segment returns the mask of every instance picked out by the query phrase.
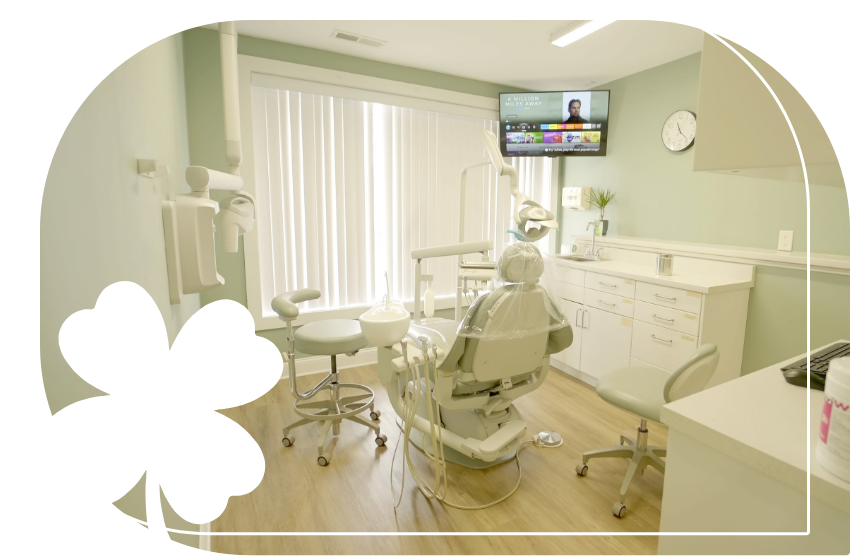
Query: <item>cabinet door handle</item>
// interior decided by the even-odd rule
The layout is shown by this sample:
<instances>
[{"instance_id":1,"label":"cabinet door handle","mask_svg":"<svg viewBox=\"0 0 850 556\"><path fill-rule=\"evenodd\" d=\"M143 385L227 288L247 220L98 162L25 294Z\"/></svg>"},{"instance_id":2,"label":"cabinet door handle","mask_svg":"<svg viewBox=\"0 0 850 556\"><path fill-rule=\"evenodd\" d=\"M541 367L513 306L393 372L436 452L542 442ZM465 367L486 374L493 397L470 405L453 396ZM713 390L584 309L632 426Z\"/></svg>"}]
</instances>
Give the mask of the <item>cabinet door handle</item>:
<instances>
[{"instance_id":1,"label":"cabinet door handle","mask_svg":"<svg viewBox=\"0 0 850 556\"><path fill-rule=\"evenodd\" d=\"M582 322L584 325L584 315L588 314L589 313L585 310L583 310L583 315ZM588 326L583 326L583 328L588 329L589 329L589 314L588 317Z\"/></svg>"},{"instance_id":2,"label":"cabinet door handle","mask_svg":"<svg viewBox=\"0 0 850 556\"><path fill-rule=\"evenodd\" d=\"M607 303L601 300L601 299L597 301L599 302L599 303L610 307L614 307L617 305L613 303Z\"/></svg>"},{"instance_id":3,"label":"cabinet door handle","mask_svg":"<svg viewBox=\"0 0 850 556\"><path fill-rule=\"evenodd\" d=\"M673 302L677 301L675 297L667 297L657 294L655 294L655 298L656 296L657 298Z\"/></svg>"},{"instance_id":4,"label":"cabinet door handle","mask_svg":"<svg viewBox=\"0 0 850 556\"><path fill-rule=\"evenodd\" d=\"M674 322L674 319L669 319L657 316L658 315L654 314L651 316L656 319L672 323Z\"/></svg>"},{"instance_id":5,"label":"cabinet door handle","mask_svg":"<svg viewBox=\"0 0 850 556\"><path fill-rule=\"evenodd\" d=\"M579 327L579 328L583 328L583 326L579 324L579 314L581 310L579 307L576 311L575 325Z\"/></svg>"},{"instance_id":6,"label":"cabinet door handle","mask_svg":"<svg viewBox=\"0 0 850 556\"><path fill-rule=\"evenodd\" d=\"M667 340L658 337L653 334L651 337L656 340L663 342L668 343L672 345L673 341L674 340Z\"/></svg>"},{"instance_id":7,"label":"cabinet door handle","mask_svg":"<svg viewBox=\"0 0 850 556\"><path fill-rule=\"evenodd\" d=\"M603 282L598 282L600 286L601 285L606 287L615 288L618 286L615 284L611 284Z\"/></svg>"}]
</instances>

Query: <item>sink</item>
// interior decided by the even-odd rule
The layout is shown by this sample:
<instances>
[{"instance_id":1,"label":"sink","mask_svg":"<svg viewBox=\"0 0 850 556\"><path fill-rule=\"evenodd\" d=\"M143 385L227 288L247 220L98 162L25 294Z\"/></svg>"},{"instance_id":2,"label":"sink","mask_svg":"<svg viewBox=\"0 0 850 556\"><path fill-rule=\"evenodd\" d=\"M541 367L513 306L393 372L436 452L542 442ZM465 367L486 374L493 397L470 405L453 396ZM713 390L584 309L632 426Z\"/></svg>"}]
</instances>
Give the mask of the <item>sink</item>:
<instances>
[{"instance_id":1,"label":"sink","mask_svg":"<svg viewBox=\"0 0 850 556\"><path fill-rule=\"evenodd\" d=\"M591 257L587 257L580 255L571 255L567 256L563 256L559 258L572 261L583 262L590 262L599 261L599 259L595 259Z\"/></svg>"},{"instance_id":2,"label":"sink","mask_svg":"<svg viewBox=\"0 0 850 556\"><path fill-rule=\"evenodd\" d=\"M362 331L368 342L375 346L391 346L403 339L407 332L410 321L410 314L400 302L392 301L388 303L384 302L377 304L359 318Z\"/></svg>"}]
</instances>

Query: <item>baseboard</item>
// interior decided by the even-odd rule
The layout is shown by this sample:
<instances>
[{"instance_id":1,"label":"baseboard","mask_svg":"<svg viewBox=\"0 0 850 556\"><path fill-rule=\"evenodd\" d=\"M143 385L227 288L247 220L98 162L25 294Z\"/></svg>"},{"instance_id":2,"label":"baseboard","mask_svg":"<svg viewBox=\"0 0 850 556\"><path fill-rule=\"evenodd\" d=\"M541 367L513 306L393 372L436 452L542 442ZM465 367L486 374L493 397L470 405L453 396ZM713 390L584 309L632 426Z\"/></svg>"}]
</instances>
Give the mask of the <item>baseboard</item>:
<instances>
[{"instance_id":1,"label":"baseboard","mask_svg":"<svg viewBox=\"0 0 850 556\"><path fill-rule=\"evenodd\" d=\"M211 552L211 536L203 533L211 533L211 523L200 524L199 547L200 550L209 551Z\"/></svg>"},{"instance_id":2,"label":"baseboard","mask_svg":"<svg viewBox=\"0 0 850 556\"><path fill-rule=\"evenodd\" d=\"M304 376L313 374L326 373L330 371L331 363L330 356L314 356L312 357L306 357L296 358L296 370L297 376ZM337 356L337 369L339 370L373 364L377 363L377 347L369 347L358 351L354 356L350 356L343 355ZM288 379L288 364L285 364L281 379Z\"/></svg>"},{"instance_id":3,"label":"baseboard","mask_svg":"<svg viewBox=\"0 0 850 556\"><path fill-rule=\"evenodd\" d=\"M568 375L588 384L593 387L597 387L598 379L588 374L553 359L550 359L550 366Z\"/></svg>"}]
</instances>

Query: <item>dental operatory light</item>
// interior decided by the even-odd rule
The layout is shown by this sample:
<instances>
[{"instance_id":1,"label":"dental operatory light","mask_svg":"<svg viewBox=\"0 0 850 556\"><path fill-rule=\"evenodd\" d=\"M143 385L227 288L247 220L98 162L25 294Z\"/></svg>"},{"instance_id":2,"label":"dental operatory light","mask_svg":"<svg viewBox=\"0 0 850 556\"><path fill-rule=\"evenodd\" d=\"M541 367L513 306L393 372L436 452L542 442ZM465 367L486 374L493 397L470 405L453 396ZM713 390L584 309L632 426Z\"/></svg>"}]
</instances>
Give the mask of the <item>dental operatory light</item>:
<instances>
[{"instance_id":1,"label":"dental operatory light","mask_svg":"<svg viewBox=\"0 0 850 556\"><path fill-rule=\"evenodd\" d=\"M581 21L575 21L553 33L550 36L550 42L554 45L560 47L564 47L575 42L612 23L617 20L583 20Z\"/></svg>"}]
</instances>

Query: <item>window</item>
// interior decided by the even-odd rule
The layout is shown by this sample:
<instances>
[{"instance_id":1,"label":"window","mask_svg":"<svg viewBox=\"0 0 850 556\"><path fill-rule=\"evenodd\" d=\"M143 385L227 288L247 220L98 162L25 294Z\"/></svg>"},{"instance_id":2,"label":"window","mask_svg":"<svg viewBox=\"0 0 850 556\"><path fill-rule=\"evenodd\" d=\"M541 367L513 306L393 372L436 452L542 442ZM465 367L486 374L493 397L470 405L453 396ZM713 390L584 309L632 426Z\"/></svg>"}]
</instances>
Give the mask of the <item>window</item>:
<instances>
[{"instance_id":1,"label":"window","mask_svg":"<svg viewBox=\"0 0 850 556\"><path fill-rule=\"evenodd\" d=\"M413 263L409 251L419 247L453 244L458 242L459 183L461 167L486 158L480 130L498 131L495 120L254 85L250 89L253 162L253 177L257 208L257 263L259 267L259 294L263 317L274 317L270 304L275 294L307 287L321 290L322 298L301 305L302 313L369 306L386 293L384 273L388 276L393 298L409 301L413 296ZM467 186L465 241L493 238L496 258L501 252L510 223L511 200L506 177L495 187L497 176L490 165L469 170ZM519 188L545 206L549 205L551 164L548 158L529 158L511 162L519 169ZM428 261L427 272L433 274L435 296L453 298L456 270L454 257Z\"/></svg>"}]
</instances>

